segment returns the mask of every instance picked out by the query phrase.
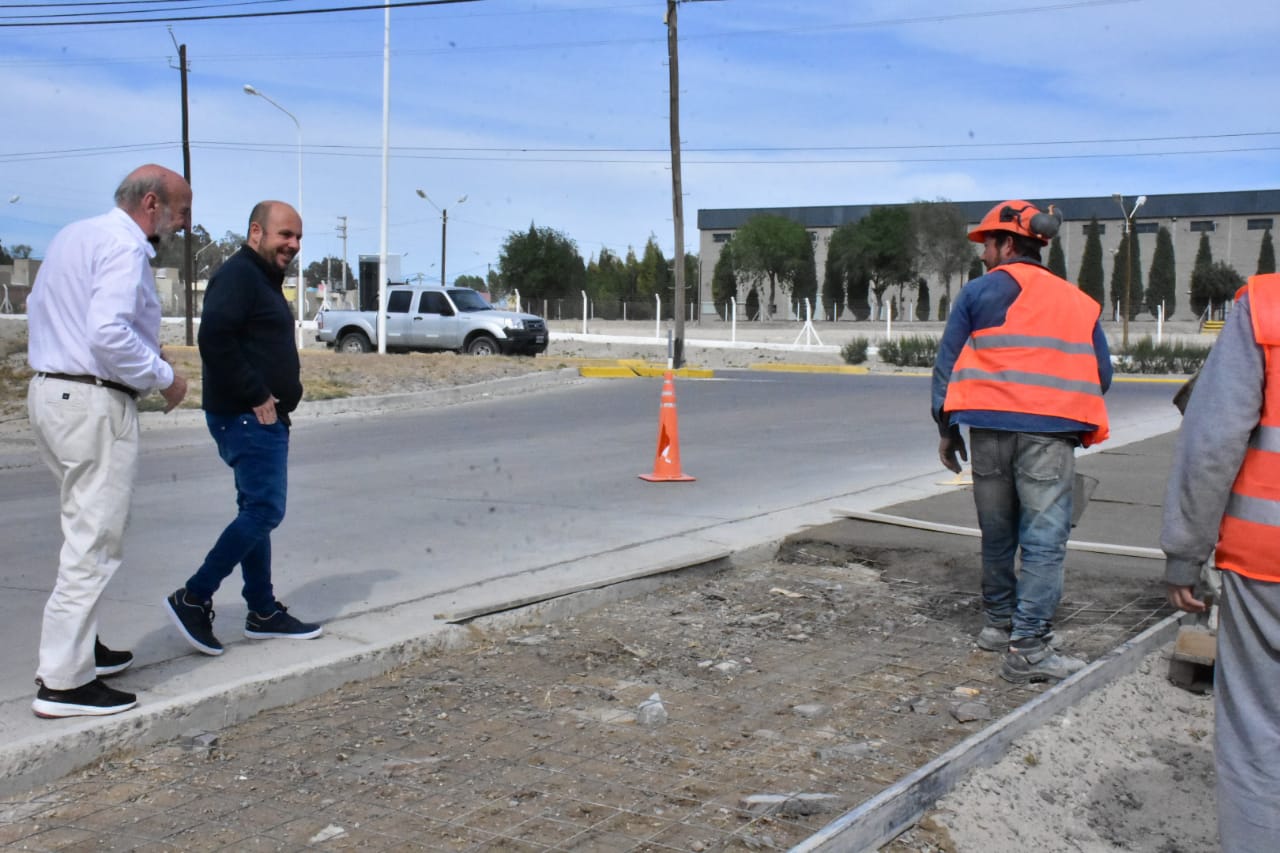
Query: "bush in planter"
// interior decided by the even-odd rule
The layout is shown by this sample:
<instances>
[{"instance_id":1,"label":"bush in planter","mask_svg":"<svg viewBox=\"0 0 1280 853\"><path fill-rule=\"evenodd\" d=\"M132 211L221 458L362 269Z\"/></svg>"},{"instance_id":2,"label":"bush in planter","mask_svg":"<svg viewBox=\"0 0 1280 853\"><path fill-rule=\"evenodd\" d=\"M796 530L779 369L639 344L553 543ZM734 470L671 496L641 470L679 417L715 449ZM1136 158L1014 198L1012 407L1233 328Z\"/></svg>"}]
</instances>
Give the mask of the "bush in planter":
<instances>
[{"instance_id":1,"label":"bush in planter","mask_svg":"<svg viewBox=\"0 0 1280 853\"><path fill-rule=\"evenodd\" d=\"M857 337L850 340L841 350L841 356L845 363L855 365L866 363L868 357L869 340L865 337Z\"/></svg>"},{"instance_id":2,"label":"bush in planter","mask_svg":"<svg viewBox=\"0 0 1280 853\"><path fill-rule=\"evenodd\" d=\"M1150 336L1144 336L1130 346L1129 350L1120 353L1115 365L1119 372L1146 374L1192 374L1202 365L1210 350L1210 346L1185 344L1181 341L1156 344Z\"/></svg>"},{"instance_id":3,"label":"bush in planter","mask_svg":"<svg viewBox=\"0 0 1280 853\"><path fill-rule=\"evenodd\" d=\"M932 367L937 355L938 339L928 336L906 336L894 341L887 341L879 344L879 356L882 361L899 366L918 367Z\"/></svg>"}]
</instances>

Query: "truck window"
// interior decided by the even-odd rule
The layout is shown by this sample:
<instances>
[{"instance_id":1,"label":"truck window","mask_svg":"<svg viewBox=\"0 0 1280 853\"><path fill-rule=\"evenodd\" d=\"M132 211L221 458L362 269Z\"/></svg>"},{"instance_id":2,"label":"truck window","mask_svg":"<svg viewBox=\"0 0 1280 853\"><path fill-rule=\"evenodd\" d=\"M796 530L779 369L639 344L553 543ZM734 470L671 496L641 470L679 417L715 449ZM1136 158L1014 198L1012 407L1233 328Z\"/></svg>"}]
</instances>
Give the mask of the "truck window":
<instances>
[{"instance_id":1,"label":"truck window","mask_svg":"<svg viewBox=\"0 0 1280 853\"><path fill-rule=\"evenodd\" d=\"M387 309L387 313L408 313L410 309L412 300L412 292L407 290L397 290L390 293L388 298Z\"/></svg>"},{"instance_id":2,"label":"truck window","mask_svg":"<svg viewBox=\"0 0 1280 853\"><path fill-rule=\"evenodd\" d=\"M421 294L419 309L419 313L452 316L452 312L443 293L431 291L426 291Z\"/></svg>"}]
</instances>

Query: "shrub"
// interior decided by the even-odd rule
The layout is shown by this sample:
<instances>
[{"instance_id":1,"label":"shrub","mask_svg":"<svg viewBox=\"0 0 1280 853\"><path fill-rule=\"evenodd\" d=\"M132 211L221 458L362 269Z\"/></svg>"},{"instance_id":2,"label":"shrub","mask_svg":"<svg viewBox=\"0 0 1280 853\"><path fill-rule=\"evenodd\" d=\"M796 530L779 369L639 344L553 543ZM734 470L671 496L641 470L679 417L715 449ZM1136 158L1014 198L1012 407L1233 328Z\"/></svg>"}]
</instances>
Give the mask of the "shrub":
<instances>
[{"instance_id":1,"label":"shrub","mask_svg":"<svg viewBox=\"0 0 1280 853\"><path fill-rule=\"evenodd\" d=\"M879 355L881 360L898 366L919 367L932 367L937 355L938 339L927 336L907 336L894 341L887 341L879 345Z\"/></svg>"},{"instance_id":2,"label":"shrub","mask_svg":"<svg viewBox=\"0 0 1280 853\"><path fill-rule=\"evenodd\" d=\"M1132 344L1128 350L1120 353L1115 362L1116 369L1121 372L1145 374L1190 374L1198 370L1209 353L1210 347L1206 345L1189 345L1179 341L1156 344L1150 336L1145 336Z\"/></svg>"},{"instance_id":3,"label":"shrub","mask_svg":"<svg viewBox=\"0 0 1280 853\"><path fill-rule=\"evenodd\" d=\"M845 363L855 365L862 364L867 361L868 355L869 340L865 337L857 337L850 340L841 350L841 355Z\"/></svg>"}]
</instances>

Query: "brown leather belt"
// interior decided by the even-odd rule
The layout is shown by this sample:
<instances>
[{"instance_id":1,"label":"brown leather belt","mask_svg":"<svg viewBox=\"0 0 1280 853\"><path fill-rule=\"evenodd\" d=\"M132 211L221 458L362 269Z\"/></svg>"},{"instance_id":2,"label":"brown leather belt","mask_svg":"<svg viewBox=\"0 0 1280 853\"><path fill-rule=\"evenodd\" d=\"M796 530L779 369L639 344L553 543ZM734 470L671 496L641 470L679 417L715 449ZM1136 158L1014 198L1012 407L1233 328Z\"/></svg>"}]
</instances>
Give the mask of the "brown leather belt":
<instances>
[{"instance_id":1,"label":"brown leather belt","mask_svg":"<svg viewBox=\"0 0 1280 853\"><path fill-rule=\"evenodd\" d=\"M139 396L139 392L128 386L114 381L102 379L91 375L78 375L50 372L40 372L39 376L85 384L96 385L123 392L136 400Z\"/></svg>"}]
</instances>

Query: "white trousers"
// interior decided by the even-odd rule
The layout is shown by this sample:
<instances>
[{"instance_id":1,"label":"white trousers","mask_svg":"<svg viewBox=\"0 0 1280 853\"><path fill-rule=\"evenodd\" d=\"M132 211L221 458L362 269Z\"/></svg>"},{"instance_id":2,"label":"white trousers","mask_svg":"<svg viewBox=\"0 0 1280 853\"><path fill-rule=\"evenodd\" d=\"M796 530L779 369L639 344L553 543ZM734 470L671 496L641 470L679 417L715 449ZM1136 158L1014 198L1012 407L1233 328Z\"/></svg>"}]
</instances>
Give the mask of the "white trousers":
<instances>
[{"instance_id":1,"label":"white trousers","mask_svg":"<svg viewBox=\"0 0 1280 853\"><path fill-rule=\"evenodd\" d=\"M97 633L97 609L103 590L122 562L123 541L138 463L139 428L135 401L122 391L36 375L28 388L28 412L37 448L59 484L61 530L64 538L56 582L44 610L37 676L50 689L71 689L94 681L94 644Z\"/></svg>"}]
</instances>

